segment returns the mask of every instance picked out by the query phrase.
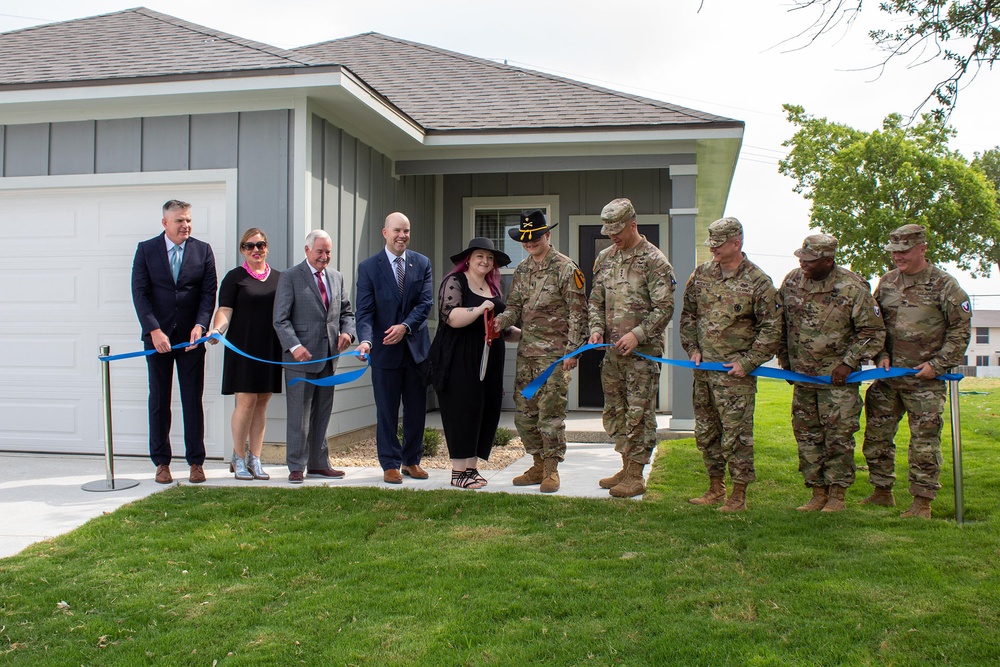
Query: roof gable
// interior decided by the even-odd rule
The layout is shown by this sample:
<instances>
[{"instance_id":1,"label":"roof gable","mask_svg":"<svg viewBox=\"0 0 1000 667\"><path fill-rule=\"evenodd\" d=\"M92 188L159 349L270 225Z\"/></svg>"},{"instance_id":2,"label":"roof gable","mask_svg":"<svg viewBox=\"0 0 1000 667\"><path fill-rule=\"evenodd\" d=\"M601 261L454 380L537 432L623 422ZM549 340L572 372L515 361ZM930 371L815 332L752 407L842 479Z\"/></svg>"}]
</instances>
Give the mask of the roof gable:
<instances>
[{"instance_id":1,"label":"roof gable","mask_svg":"<svg viewBox=\"0 0 1000 667\"><path fill-rule=\"evenodd\" d=\"M309 66L306 56L224 33L144 8L136 8L103 15L34 27L0 34L0 85L20 85L234 71Z\"/></svg>"},{"instance_id":2,"label":"roof gable","mask_svg":"<svg viewBox=\"0 0 1000 667\"><path fill-rule=\"evenodd\" d=\"M306 56L313 61L346 66L429 131L471 131L628 128L717 125L743 127L742 122L531 70L524 69L375 33L364 34L293 49L294 53Z\"/></svg>"}]
</instances>

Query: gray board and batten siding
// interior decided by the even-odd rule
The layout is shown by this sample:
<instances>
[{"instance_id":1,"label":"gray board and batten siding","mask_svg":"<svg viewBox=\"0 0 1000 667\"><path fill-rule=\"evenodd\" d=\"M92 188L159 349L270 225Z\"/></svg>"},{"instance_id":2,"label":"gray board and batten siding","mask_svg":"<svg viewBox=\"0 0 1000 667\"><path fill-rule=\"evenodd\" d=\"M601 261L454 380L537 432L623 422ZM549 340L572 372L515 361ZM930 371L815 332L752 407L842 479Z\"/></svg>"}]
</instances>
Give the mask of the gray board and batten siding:
<instances>
[{"instance_id":1,"label":"gray board and batten siding","mask_svg":"<svg viewBox=\"0 0 1000 667\"><path fill-rule=\"evenodd\" d=\"M291 227L290 192L291 139L293 132L293 116L289 110L260 111L14 125L3 127L2 173L3 177L178 171L238 168L238 236L246 229L257 226L268 233L276 268L281 268L289 252L286 240ZM159 211L151 211L147 225L151 236L159 231ZM236 258L218 257L220 276L235 263Z\"/></svg>"}]
</instances>

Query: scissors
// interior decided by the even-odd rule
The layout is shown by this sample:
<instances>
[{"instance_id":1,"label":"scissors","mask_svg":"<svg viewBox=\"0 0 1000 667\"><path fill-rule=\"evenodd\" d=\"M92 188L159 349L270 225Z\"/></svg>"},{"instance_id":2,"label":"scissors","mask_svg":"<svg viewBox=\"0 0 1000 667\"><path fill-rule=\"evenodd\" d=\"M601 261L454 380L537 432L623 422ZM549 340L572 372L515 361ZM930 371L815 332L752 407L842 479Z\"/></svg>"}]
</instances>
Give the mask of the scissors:
<instances>
[{"instance_id":1,"label":"scissors","mask_svg":"<svg viewBox=\"0 0 1000 667\"><path fill-rule=\"evenodd\" d=\"M480 380L484 381L489 359L489 353L492 341L500 337L502 333L494 331L494 326L495 315L492 310L486 310L483 315L485 331L484 344L480 370Z\"/></svg>"}]
</instances>

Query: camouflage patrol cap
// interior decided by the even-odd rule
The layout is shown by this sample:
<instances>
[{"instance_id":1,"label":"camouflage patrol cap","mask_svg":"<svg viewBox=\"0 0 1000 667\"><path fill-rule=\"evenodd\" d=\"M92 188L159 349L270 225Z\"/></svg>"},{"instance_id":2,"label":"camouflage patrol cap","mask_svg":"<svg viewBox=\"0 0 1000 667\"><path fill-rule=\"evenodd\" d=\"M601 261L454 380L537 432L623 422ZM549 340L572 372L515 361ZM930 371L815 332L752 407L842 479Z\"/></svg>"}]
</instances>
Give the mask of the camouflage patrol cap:
<instances>
[{"instance_id":1,"label":"camouflage patrol cap","mask_svg":"<svg viewBox=\"0 0 1000 667\"><path fill-rule=\"evenodd\" d=\"M742 235L743 231L742 225L736 217L725 217L710 224L708 229L709 235L703 245L713 248L718 247L730 239L736 236Z\"/></svg>"},{"instance_id":2,"label":"camouflage patrol cap","mask_svg":"<svg viewBox=\"0 0 1000 667\"><path fill-rule=\"evenodd\" d=\"M620 233L629 221L633 220L636 216L634 208L630 200L626 198L620 198L612 201L605 206L602 211L601 216L603 224L601 231L602 235L608 235Z\"/></svg>"},{"instance_id":3,"label":"camouflage patrol cap","mask_svg":"<svg viewBox=\"0 0 1000 667\"><path fill-rule=\"evenodd\" d=\"M885 250L889 252L901 252L906 251L920 244L926 244L926 230L922 225L914 224L906 224L892 231L889 238L890 242L885 246Z\"/></svg>"},{"instance_id":4,"label":"camouflage patrol cap","mask_svg":"<svg viewBox=\"0 0 1000 667\"><path fill-rule=\"evenodd\" d=\"M838 243L837 238L828 234L816 234L805 237L802 246L794 251L794 255L799 258L810 261L825 257L835 258Z\"/></svg>"}]
</instances>

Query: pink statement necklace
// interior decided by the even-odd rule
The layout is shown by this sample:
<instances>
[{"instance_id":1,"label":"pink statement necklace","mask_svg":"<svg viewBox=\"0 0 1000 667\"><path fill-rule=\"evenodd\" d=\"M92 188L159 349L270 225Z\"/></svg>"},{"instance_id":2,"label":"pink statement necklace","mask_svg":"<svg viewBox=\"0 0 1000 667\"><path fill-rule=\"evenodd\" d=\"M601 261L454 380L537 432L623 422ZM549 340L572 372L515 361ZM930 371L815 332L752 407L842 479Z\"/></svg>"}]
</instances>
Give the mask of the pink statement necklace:
<instances>
[{"instance_id":1,"label":"pink statement necklace","mask_svg":"<svg viewBox=\"0 0 1000 667\"><path fill-rule=\"evenodd\" d=\"M265 281L270 273L270 269L269 265L265 263L265 267L263 272L259 273L253 271L245 260L242 267L251 275L251 276L260 281Z\"/></svg>"}]
</instances>

